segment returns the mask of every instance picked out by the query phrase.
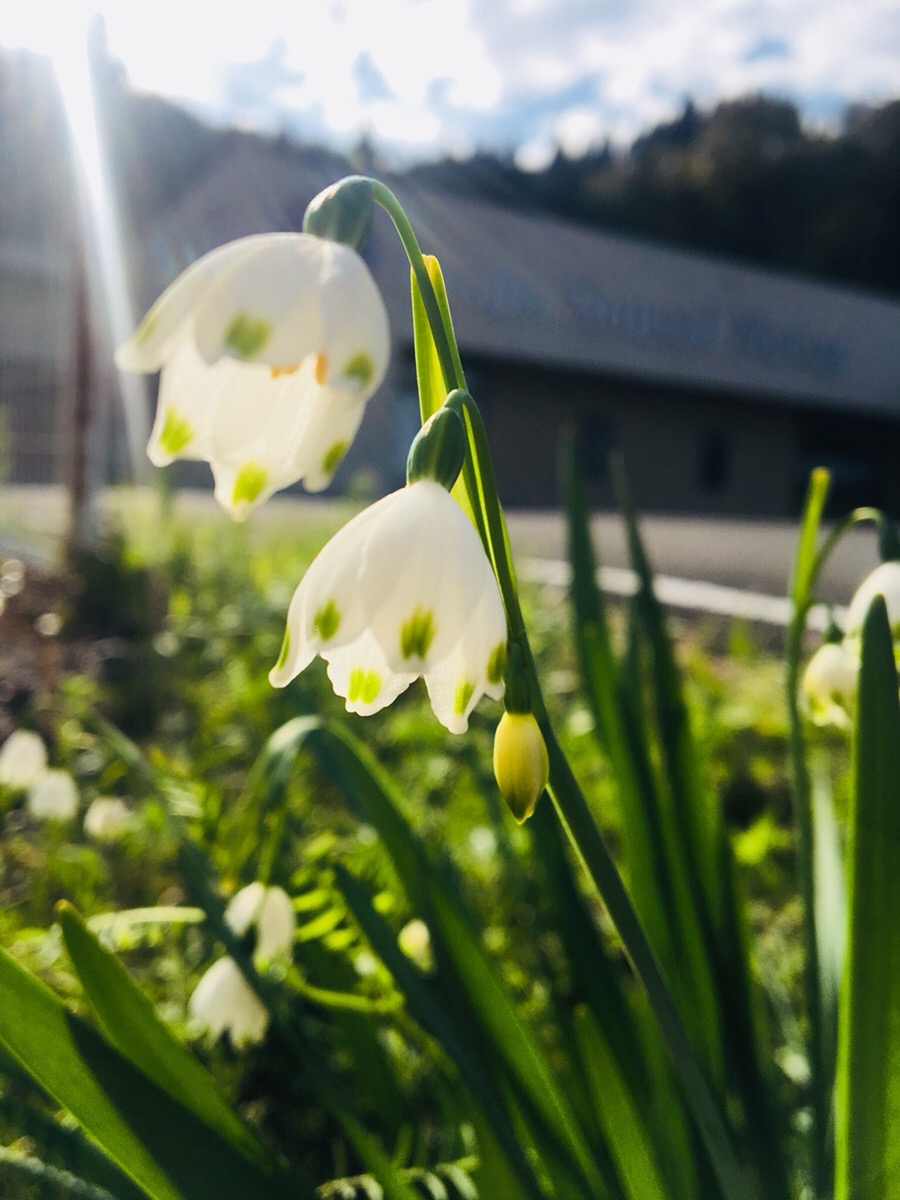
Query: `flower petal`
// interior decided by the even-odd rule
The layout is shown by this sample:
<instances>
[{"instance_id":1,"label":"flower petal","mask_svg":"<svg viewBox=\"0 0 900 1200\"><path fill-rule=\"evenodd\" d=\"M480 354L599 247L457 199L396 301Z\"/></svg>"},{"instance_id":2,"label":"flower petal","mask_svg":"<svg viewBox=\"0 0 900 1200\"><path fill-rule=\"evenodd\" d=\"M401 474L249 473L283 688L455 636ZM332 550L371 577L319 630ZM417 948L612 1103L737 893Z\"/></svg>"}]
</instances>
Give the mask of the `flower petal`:
<instances>
[{"instance_id":1,"label":"flower petal","mask_svg":"<svg viewBox=\"0 0 900 1200\"><path fill-rule=\"evenodd\" d=\"M389 497L385 497L356 516L326 543L309 568L294 593L287 614L285 639L279 660L269 674L270 684L282 688L310 663L316 654L335 646L354 642L364 627L366 616L358 580L360 563L371 526L377 523Z\"/></svg>"},{"instance_id":2,"label":"flower petal","mask_svg":"<svg viewBox=\"0 0 900 1200\"><path fill-rule=\"evenodd\" d=\"M178 276L152 306L130 339L116 350L115 361L120 370L139 372L156 372L167 360L172 344L202 298L217 280L243 259L256 253L259 242L272 235L257 235L225 244L204 255Z\"/></svg>"},{"instance_id":3,"label":"flower petal","mask_svg":"<svg viewBox=\"0 0 900 1200\"><path fill-rule=\"evenodd\" d=\"M369 629L365 629L353 642L322 651L322 656L328 664L327 672L335 693L345 699L347 711L366 716L379 711L394 701L418 677L416 672L401 673L391 670L380 646Z\"/></svg>"}]
</instances>

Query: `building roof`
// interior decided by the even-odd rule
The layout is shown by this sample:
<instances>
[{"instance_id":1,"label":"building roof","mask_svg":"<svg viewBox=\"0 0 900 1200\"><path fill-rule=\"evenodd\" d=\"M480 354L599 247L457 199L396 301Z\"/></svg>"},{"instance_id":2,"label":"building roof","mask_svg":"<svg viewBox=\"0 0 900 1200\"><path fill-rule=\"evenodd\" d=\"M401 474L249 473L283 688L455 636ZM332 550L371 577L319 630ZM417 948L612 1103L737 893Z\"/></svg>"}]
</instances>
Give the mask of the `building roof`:
<instances>
[{"instance_id":1,"label":"building roof","mask_svg":"<svg viewBox=\"0 0 900 1200\"><path fill-rule=\"evenodd\" d=\"M488 357L811 404L834 409L900 415L900 303L844 287L831 286L623 236L603 233L545 216L529 215L402 181L395 188L425 252L435 254L442 265L461 351ZM248 233L299 227L306 201L334 179L327 158L315 155L306 165L302 154L256 143L236 142L234 151L152 231L146 251L159 267L168 257L169 279L192 258L220 243ZM365 254L385 295L397 344L411 342L408 268L390 222L379 212Z\"/></svg>"}]
</instances>

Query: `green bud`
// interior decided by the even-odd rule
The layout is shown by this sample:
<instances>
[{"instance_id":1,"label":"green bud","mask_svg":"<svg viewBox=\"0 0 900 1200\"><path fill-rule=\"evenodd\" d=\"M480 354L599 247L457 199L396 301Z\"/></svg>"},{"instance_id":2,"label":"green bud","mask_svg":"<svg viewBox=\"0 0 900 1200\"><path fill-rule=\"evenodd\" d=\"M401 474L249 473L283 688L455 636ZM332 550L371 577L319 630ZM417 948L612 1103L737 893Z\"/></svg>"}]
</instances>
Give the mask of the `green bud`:
<instances>
[{"instance_id":1,"label":"green bud","mask_svg":"<svg viewBox=\"0 0 900 1200\"><path fill-rule=\"evenodd\" d=\"M348 176L320 192L309 204L304 215L303 232L325 239L342 243L357 251L368 235L371 225L373 205L371 180L363 176Z\"/></svg>"},{"instance_id":2,"label":"green bud","mask_svg":"<svg viewBox=\"0 0 900 1200\"><path fill-rule=\"evenodd\" d=\"M548 783L549 773L548 752L539 726L533 714L505 712L500 720L495 735L493 758L494 773L500 791L517 822L521 824L532 815L537 802Z\"/></svg>"},{"instance_id":3,"label":"green bud","mask_svg":"<svg viewBox=\"0 0 900 1200\"><path fill-rule=\"evenodd\" d=\"M419 431L410 448L407 463L407 482L412 483L422 479L429 479L439 483L449 490L457 479L465 459L466 447L466 436L462 420L456 409L445 404L431 416Z\"/></svg>"}]
</instances>

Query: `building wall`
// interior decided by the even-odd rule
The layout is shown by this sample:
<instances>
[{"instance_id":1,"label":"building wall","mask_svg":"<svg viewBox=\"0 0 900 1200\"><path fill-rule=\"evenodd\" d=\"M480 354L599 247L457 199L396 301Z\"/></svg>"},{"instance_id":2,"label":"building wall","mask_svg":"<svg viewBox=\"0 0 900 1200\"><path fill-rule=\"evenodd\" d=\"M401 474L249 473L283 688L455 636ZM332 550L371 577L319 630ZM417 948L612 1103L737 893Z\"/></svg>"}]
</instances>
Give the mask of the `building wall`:
<instances>
[{"instance_id":1,"label":"building wall","mask_svg":"<svg viewBox=\"0 0 900 1200\"><path fill-rule=\"evenodd\" d=\"M791 514L795 506L797 459L797 416L790 408L760 402L683 392L662 384L649 386L508 365L482 363L473 374L472 387L486 419L502 499L510 505L549 507L559 503L558 443L564 426L575 430L581 464L595 505L611 507L615 503L608 471L610 452L621 454L634 501L642 511L658 511L778 516Z\"/></svg>"}]
</instances>

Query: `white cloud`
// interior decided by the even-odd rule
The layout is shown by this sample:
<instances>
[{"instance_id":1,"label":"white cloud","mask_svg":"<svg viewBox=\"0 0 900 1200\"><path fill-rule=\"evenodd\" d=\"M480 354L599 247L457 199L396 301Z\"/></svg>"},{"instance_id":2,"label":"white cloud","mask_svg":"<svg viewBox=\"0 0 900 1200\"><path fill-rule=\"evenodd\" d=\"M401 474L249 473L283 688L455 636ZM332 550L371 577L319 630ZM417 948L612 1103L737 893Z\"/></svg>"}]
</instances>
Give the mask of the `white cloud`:
<instances>
[{"instance_id":1,"label":"white cloud","mask_svg":"<svg viewBox=\"0 0 900 1200\"><path fill-rule=\"evenodd\" d=\"M688 94L703 104L762 89L790 96L816 116L847 101L879 101L897 93L900 76L900 25L894 0L697 0L676 6L665 0L323 0L255 0L249 10L207 0L157 0L152 7L125 0L103 0L112 52L122 58L135 85L193 100L211 110L236 105L242 73L251 82L241 116L261 122L294 116L347 140L365 131L383 146L429 154L476 145L520 146L523 159L534 162L553 153L558 143L573 151L609 136L625 142L656 121L672 118ZM0 41L50 49L62 4L34 0L9 8ZM70 0L65 12L84 23L88 0ZM368 83L360 78L360 56L364 56ZM272 58L280 38L284 51Z\"/></svg>"}]
</instances>

